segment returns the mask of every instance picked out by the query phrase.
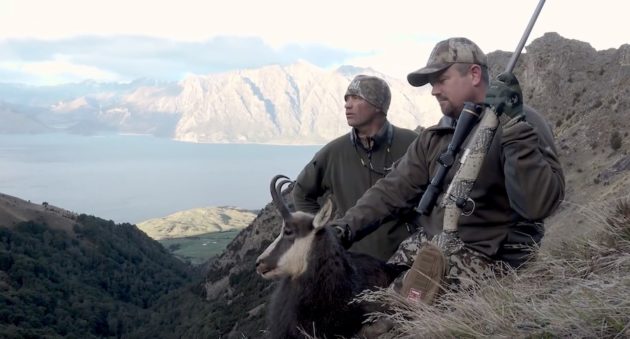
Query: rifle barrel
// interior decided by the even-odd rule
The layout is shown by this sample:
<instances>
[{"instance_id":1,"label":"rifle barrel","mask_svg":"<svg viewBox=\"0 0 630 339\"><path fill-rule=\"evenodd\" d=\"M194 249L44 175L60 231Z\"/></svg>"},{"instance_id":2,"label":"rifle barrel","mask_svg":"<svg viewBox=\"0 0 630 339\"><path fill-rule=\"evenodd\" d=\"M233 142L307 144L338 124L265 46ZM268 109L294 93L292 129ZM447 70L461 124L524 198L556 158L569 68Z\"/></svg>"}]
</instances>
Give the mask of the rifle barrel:
<instances>
[{"instance_id":1,"label":"rifle barrel","mask_svg":"<svg viewBox=\"0 0 630 339\"><path fill-rule=\"evenodd\" d=\"M505 73L512 73L518 59L531 32L539 14L540 13L545 2L545 0L540 0L528 24L522 37L517 46L515 51L512 55L510 60L507 65Z\"/></svg>"}]
</instances>

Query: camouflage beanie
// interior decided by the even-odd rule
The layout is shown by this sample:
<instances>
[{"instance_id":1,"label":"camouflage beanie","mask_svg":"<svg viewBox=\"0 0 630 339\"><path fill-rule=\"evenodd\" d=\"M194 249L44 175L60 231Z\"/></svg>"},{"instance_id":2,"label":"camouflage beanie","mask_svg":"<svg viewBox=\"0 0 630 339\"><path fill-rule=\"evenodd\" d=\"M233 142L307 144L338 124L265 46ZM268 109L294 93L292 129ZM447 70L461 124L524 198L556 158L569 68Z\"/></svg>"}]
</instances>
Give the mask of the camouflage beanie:
<instances>
[{"instance_id":1,"label":"camouflage beanie","mask_svg":"<svg viewBox=\"0 0 630 339\"><path fill-rule=\"evenodd\" d=\"M390 105L391 99L391 94L389 86L383 79L373 76L361 75L357 75L350 84L344 96L344 101L350 95L355 95L363 99L386 114Z\"/></svg>"},{"instance_id":2,"label":"camouflage beanie","mask_svg":"<svg viewBox=\"0 0 630 339\"><path fill-rule=\"evenodd\" d=\"M408 74L408 82L413 86L419 87L424 85L429 82L430 76L445 69L451 65L457 63L463 63L476 64L482 66L487 66L487 57L477 45L469 39L460 37L456 37L441 41L436 44L430 55L425 67Z\"/></svg>"}]
</instances>

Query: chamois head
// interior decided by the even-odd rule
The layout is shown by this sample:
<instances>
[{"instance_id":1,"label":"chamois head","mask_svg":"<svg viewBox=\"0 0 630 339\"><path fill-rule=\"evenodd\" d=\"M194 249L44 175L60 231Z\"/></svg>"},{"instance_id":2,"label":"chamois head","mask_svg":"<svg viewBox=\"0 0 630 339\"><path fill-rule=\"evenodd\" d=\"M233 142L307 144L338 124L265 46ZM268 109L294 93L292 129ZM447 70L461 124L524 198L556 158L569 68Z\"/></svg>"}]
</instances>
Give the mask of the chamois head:
<instances>
[{"instance_id":1,"label":"chamois head","mask_svg":"<svg viewBox=\"0 0 630 339\"><path fill-rule=\"evenodd\" d=\"M307 261L315 231L326 224L332 217L332 204L329 200L315 216L311 214L302 212L291 213L286 203L282 198L282 187L291 182L285 175L277 175L271 180L270 187L272 199L283 220L282 227L278 236L256 260L256 270L264 279L276 279L289 276L296 277L302 274L306 269Z\"/></svg>"}]
</instances>

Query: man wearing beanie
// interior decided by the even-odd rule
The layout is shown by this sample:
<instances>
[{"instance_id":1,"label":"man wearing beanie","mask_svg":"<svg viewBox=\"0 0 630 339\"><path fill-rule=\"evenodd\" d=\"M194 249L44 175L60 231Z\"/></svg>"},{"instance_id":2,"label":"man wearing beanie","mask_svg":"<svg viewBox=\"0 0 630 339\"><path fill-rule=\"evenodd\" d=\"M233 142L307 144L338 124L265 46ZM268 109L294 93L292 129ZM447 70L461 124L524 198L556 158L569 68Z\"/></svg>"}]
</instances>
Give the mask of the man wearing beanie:
<instances>
[{"instance_id":1,"label":"man wearing beanie","mask_svg":"<svg viewBox=\"0 0 630 339\"><path fill-rule=\"evenodd\" d=\"M526 261L533 248L540 244L544 234L543 220L556 210L564 196L564 178L558 157L551 128L538 112L522 104L522 93L517 78L511 73L501 74L496 80L489 82L487 57L475 43L465 38L452 38L440 42L434 47L426 66L407 75L409 83L416 87L430 84L444 116L438 125L426 128L412 144L397 166L383 179L370 188L344 216L332 222L345 244L360 241L387 219L416 206L441 164L440 159L452 139L456 124L465 102L470 102L490 108L502 116L470 195L469 209L458 219L458 233L464 244L446 258L438 248L428 243L443 231L444 209L440 203L459 165L457 160L439 189L441 193L429 214L418 218L419 231L403 243L390 261L412 268L394 284L394 289L409 299L430 303L442 287L455 289L472 287L476 279L500 273L506 265L516 269ZM495 114L486 110L484 114Z\"/></svg>"},{"instance_id":2,"label":"man wearing beanie","mask_svg":"<svg viewBox=\"0 0 630 339\"><path fill-rule=\"evenodd\" d=\"M304 168L298 177L292 193L297 210L315 214L319 210L324 199L331 197L337 214L342 215L353 206L366 190L390 171L394 164L405 152L417 135L414 131L394 126L387 119L391 98L390 88L384 80L374 76L358 75L350 83L344 96L346 120L351 129L348 134L341 136L325 145ZM395 220L385 223L376 231L353 244L349 250L368 254L386 261L394 253L401 241L410 235L406 224L402 221Z\"/></svg>"}]
</instances>

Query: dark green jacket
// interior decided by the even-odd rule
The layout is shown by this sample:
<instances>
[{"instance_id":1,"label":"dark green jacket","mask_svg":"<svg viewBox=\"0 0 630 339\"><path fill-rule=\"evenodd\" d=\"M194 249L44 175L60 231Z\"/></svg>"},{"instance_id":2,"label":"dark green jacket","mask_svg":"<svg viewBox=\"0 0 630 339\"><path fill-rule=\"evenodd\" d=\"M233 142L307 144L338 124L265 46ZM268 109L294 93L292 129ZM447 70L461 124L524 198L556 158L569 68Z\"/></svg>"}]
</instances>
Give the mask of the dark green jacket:
<instances>
[{"instance_id":1,"label":"dark green jacket","mask_svg":"<svg viewBox=\"0 0 630 339\"><path fill-rule=\"evenodd\" d=\"M471 215L459 218L459 231L461 238L468 246L491 257L502 259L501 249L512 248L511 244L540 242L544 231L539 222L550 215L557 207L563 198L565 185L563 173L557 154L550 125L534 110L525 106L526 121L511 121L498 128L480 171L480 175L472 189L470 198L474 201L475 207ZM349 225L356 240L366 236L383 222L414 205L427 187L438 166L437 159L447 147L455 129L447 124L430 127L421 133L395 168L387 177L376 183L338 223ZM442 200L441 194L437 199L438 203L429 216L422 216L420 223L430 237L442 232L444 209L439 205ZM455 164L449 172L443 185L442 192L446 191L457 169Z\"/></svg>"},{"instance_id":2,"label":"dark green jacket","mask_svg":"<svg viewBox=\"0 0 630 339\"><path fill-rule=\"evenodd\" d=\"M297 210L314 213L320 209L321 198L332 194L338 216L342 216L363 194L370 187L390 170L394 162L404 154L417 135L414 131L396 127L387 122L373 139L374 143L371 150L365 149L362 144L356 137L354 130L332 141L323 147L306 166L299 175L293 190L293 196L295 204ZM393 254L400 242L410 235L404 222L391 221L381 226L378 231L371 234L353 245L350 250L368 254L386 261Z\"/></svg>"}]
</instances>

